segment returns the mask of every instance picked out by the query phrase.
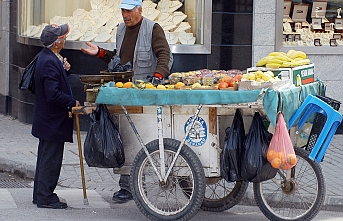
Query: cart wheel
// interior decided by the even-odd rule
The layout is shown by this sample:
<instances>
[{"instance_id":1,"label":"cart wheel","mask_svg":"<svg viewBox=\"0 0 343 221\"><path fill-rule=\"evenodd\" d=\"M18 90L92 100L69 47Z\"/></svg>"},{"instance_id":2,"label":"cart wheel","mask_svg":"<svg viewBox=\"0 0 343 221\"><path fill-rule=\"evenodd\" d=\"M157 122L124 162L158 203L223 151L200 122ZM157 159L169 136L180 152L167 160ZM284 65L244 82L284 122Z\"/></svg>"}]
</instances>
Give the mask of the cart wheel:
<instances>
[{"instance_id":1,"label":"cart wheel","mask_svg":"<svg viewBox=\"0 0 343 221\"><path fill-rule=\"evenodd\" d=\"M201 209L205 211L218 212L222 212L238 204L243 197L247 189L249 183L245 181L235 182L228 182L221 177L214 177L212 178L206 178L206 185L205 196L202 204ZM189 182L188 183L185 179L178 184L182 187L184 193L188 198L189 194L192 190L191 186L187 186Z\"/></svg>"},{"instance_id":2,"label":"cart wheel","mask_svg":"<svg viewBox=\"0 0 343 221\"><path fill-rule=\"evenodd\" d=\"M278 170L278 172L274 178L270 180L258 183L254 183L253 186L255 199L260 209L267 218L274 221L290 220L295 221L306 220L310 220L314 218L320 210L325 198L325 187L323 174L319 163L308 158L309 153L303 149L295 147L295 152L297 156L297 163L295 167L291 169L292 177L290 182L285 182L286 171Z\"/></svg>"},{"instance_id":3,"label":"cart wheel","mask_svg":"<svg viewBox=\"0 0 343 221\"><path fill-rule=\"evenodd\" d=\"M194 152L186 145L183 146L178 157L165 184L161 183L156 174L143 149L138 153L132 165L130 180L134 200L141 212L151 220L188 220L194 216L198 211L204 198L205 190L205 177L203 168L201 162ZM166 172L175 155L180 144L180 141L164 138L164 149ZM146 145L147 148L157 169L160 170L160 161L159 144L158 140L154 140ZM179 183L188 182L187 186L192 187L184 190Z\"/></svg>"},{"instance_id":4,"label":"cart wheel","mask_svg":"<svg viewBox=\"0 0 343 221\"><path fill-rule=\"evenodd\" d=\"M219 178L206 178L206 187L205 196L202 204L201 209L205 211L218 212L222 212L238 204L243 197L248 187L249 183L245 181L233 182L228 182L221 177Z\"/></svg>"}]
</instances>

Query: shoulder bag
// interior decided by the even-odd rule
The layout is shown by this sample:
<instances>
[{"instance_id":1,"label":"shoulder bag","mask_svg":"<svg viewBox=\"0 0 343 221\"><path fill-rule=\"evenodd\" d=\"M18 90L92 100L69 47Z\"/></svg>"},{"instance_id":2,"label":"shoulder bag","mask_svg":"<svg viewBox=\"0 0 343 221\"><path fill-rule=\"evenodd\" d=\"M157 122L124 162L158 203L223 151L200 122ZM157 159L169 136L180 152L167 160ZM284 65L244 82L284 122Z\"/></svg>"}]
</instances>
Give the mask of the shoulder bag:
<instances>
[{"instance_id":1,"label":"shoulder bag","mask_svg":"<svg viewBox=\"0 0 343 221\"><path fill-rule=\"evenodd\" d=\"M34 75L36 64L37 61L40 53L38 53L29 64L25 69L21 76L21 79L19 85L19 89L24 90L28 90L33 94L35 94L35 86Z\"/></svg>"}]
</instances>

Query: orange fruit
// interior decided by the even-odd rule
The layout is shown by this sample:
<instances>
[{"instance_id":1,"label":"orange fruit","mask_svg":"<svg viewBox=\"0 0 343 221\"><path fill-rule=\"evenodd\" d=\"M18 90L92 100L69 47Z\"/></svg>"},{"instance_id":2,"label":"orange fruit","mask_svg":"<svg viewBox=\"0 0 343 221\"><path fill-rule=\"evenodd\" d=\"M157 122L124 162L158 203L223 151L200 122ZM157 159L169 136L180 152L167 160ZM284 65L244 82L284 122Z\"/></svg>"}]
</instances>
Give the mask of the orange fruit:
<instances>
[{"instance_id":1,"label":"orange fruit","mask_svg":"<svg viewBox=\"0 0 343 221\"><path fill-rule=\"evenodd\" d=\"M275 157L274 156L275 153L274 150L268 150L267 155L267 157L268 161L272 161Z\"/></svg>"},{"instance_id":2,"label":"orange fruit","mask_svg":"<svg viewBox=\"0 0 343 221\"><path fill-rule=\"evenodd\" d=\"M132 88L132 82L128 82L124 83L122 87L125 88Z\"/></svg>"},{"instance_id":3,"label":"orange fruit","mask_svg":"<svg viewBox=\"0 0 343 221\"><path fill-rule=\"evenodd\" d=\"M284 153L282 152L278 152L277 156L282 162L284 158Z\"/></svg>"},{"instance_id":4,"label":"orange fruit","mask_svg":"<svg viewBox=\"0 0 343 221\"><path fill-rule=\"evenodd\" d=\"M278 169L281 165L281 160L278 158L274 158L271 163L272 167L276 169Z\"/></svg>"},{"instance_id":5,"label":"orange fruit","mask_svg":"<svg viewBox=\"0 0 343 221\"><path fill-rule=\"evenodd\" d=\"M291 165L295 165L297 161L296 156L295 154L288 154L287 157L287 163Z\"/></svg>"}]
</instances>

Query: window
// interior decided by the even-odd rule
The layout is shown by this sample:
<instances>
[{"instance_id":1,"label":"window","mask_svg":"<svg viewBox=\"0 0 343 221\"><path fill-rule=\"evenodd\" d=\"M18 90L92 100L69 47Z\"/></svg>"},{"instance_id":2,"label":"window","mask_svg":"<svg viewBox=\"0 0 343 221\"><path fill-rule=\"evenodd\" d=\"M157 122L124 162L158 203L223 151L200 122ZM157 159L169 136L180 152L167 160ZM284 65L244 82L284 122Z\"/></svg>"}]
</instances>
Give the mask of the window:
<instances>
[{"instance_id":1,"label":"window","mask_svg":"<svg viewBox=\"0 0 343 221\"><path fill-rule=\"evenodd\" d=\"M284 0L283 15L283 46L336 46L343 45L343 40L342 36L343 30L343 16L342 12L343 6L343 0L303 0Z\"/></svg>"},{"instance_id":2,"label":"window","mask_svg":"<svg viewBox=\"0 0 343 221\"><path fill-rule=\"evenodd\" d=\"M23 43L28 42L34 44L34 38L39 45L38 40L42 30L46 25L54 23L59 24L68 23L71 28L71 30L67 37L67 41L66 48L79 48L78 42L91 41L100 44L105 45L105 48L113 49L115 46L115 41L116 29L119 23L123 21L121 11L118 7L122 0L61 0L57 1L51 0L22 0L19 5L21 13L19 20L19 41ZM203 0L183 0L179 1L159 0L143 1L143 16L148 18L160 24L164 30L168 41L174 53L210 53L211 29L211 20L212 2Z\"/></svg>"}]
</instances>

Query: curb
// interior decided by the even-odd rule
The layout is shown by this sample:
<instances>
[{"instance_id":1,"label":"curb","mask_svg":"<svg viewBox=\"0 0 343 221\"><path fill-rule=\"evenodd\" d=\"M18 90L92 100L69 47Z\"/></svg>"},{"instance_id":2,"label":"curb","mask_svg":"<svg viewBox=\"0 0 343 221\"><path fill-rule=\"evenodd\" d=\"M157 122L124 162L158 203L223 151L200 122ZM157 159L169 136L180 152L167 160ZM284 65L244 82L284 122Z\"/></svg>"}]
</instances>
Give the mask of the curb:
<instances>
[{"instance_id":1,"label":"curb","mask_svg":"<svg viewBox=\"0 0 343 221\"><path fill-rule=\"evenodd\" d=\"M18 175L20 177L24 179L26 178L33 179L34 179L35 169L35 167L31 165L28 165L28 164L2 158L0 156L0 171L7 172Z\"/></svg>"},{"instance_id":2,"label":"curb","mask_svg":"<svg viewBox=\"0 0 343 221\"><path fill-rule=\"evenodd\" d=\"M34 179L35 167L31 165L24 163L14 161L3 158L0 157L0 171L7 172L15 174L24 179L28 178L29 179ZM333 196L327 195L325 198L323 205L321 209L321 210L332 211L343 211L343 196ZM247 190L243 197L237 205L257 206L256 201L255 203L254 193L252 187L252 183L249 183L248 189Z\"/></svg>"}]
</instances>

